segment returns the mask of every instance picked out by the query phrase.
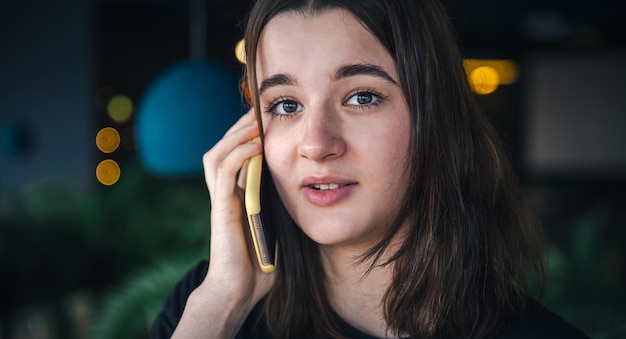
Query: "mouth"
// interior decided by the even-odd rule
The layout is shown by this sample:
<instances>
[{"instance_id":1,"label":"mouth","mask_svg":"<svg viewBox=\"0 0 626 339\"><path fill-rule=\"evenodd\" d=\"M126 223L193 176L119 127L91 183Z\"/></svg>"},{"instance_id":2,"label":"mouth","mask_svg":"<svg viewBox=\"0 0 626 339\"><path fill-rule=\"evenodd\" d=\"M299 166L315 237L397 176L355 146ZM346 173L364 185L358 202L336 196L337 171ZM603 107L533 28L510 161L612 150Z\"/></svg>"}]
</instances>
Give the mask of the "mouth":
<instances>
[{"instance_id":1,"label":"mouth","mask_svg":"<svg viewBox=\"0 0 626 339\"><path fill-rule=\"evenodd\" d=\"M312 184L307 186L315 190L324 191L336 189L343 187L348 186L348 184L339 184L332 183L328 184Z\"/></svg>"},{"instance_id":2,"label":"mouth","mask_svg":"<svg viewBox=\"0 0 626 339\"><path fill-rule=\"evenodd\" d=\"M359 183L339 178L328 178L309 178L304 180L303 185L303 193L307 200L315 205L324 207L338 203L351 195L356 189Z\"/></svg>"}]
</instances>

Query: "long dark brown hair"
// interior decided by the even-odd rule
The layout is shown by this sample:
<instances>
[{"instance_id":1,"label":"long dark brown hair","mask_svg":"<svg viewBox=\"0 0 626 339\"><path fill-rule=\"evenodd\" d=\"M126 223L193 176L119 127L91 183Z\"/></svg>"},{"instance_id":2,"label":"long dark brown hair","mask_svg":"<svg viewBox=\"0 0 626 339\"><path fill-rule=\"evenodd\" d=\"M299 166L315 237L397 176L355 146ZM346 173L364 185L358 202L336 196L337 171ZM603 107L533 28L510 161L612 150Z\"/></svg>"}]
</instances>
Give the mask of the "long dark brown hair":
<instances>
[{"instance_id":1,"label":"long dark brown hair","mask_svg":"<svg viewBox=\"0 0 626 339\"><path fill-rule=\"evenodd\" d=\"M395 60L402 88L410 109L412 124L409 158L409 183L397 216L387 235L363 257L362 263L373 262L377 265L393 265L393 279L384 297L384 314L390 333L418 338L480 338L494 335L502 326L507 317L523 309L529 290L528 270L540 281L543 277L542 234L522 201L515 177L495 132L479 108L467 81L455 32L441 3L433 0L257 0L249 15L245 36L247 56L246 78L251 99L260 124L259 100L255 66L258 40L265 25L278 14L288 12L312 15L338 8L351 12L380 42ZM290 217L275 191L272 212L279 218L276 222L280 254L275 285L267 297L265 309L271 331L278 338L342 336L326 293L324 272L317 245L303 233ZM409 227L399 249L382 259L400 228L408 223Z\"/></svg>"}]
</instances>

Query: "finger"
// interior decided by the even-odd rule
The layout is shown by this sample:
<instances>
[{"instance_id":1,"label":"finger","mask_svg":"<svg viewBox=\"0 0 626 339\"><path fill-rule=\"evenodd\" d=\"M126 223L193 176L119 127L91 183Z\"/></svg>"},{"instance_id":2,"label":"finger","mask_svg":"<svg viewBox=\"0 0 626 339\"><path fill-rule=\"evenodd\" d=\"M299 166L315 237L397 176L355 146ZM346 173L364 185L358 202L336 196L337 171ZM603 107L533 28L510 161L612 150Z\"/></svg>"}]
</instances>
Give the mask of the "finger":
<instances>
[{"instance_id":1,"label":"finger","mask_svg":"<svg viewBox=\"0 0 626 339\"><path fill-rule=\"evenodd\" d=\"M247 179L248 166L249 160L247 160L243 165L238 175L238 180L237 184L240 189L245 190ZM252 142L257 141L261 139L259 137L255 137L255 138L250 141Z\"/></svg>"},{"instance_id":2,"label":"finger","mask_svg":"<svg viewBox=\"0 0 626 339\"><path fill-rule=\"evenodd\" d=\"M207 182L211 191L217 192L220 188L225 190L231 194L237 185L237 173L240 172L245 162L250 158L261 153L262 149L261 142L257 140L256 141L246 142L237 146L216 165L212 164L206 166L215 166L214 173L208 173L209 171L205 174Z\"/></svg>"},{"instance_id":3,"label":"finger","mask_svg":"<svg viewBox=\"0 0 626 339\"><path fill-rule=\"evenodd\" d=\"M222 177L224 175L231 179L232 178L233 188L238 180L237 175L240 172L245 171L244 164L252 157L261 153L262 149L260 140L256 140L241 144L232 150L220 163L217 168L217 172L221 179L226 179Z\"/></svg>"},{"instance_id":4,"label":"finger","mask_svg":"<svg viewBox=\"0 0 626 339\"><path fill-rule=\"evenodd\" d=\"M256 123L249 123L249 124L241 127L222 137L203 157L204 159L218 163L236 147L241 144L249 142L258 135L258 128Z\"/></svg>"},{"instance_id":5,"label":"finger","mask_svg":"<svg viewBox=\"0 0 626 339\"><path fill-rule=\"evenodd\" d=\"M246 183L247 177L248 166L249 160L246 160L243 165L238 175L238 180L237 185L240 189L245 190Z\"/></svg>"},{"instance_id":6,"label":"finger","mask_svg":"<svg viewBox=\"0 0 626 339\"><path fill-rule=\"evenodd\" d=\"M237 147L242 144L248 143L252 139L258 135L258 129L255 123L251 123L248 125L240 128L226 136L223 137L212 149L205 153L202 160L203 162L205 178L209 189L211 189L212 185L211 183L215 181L215 172L218 165Z\"/></svg>"}]
</instances>

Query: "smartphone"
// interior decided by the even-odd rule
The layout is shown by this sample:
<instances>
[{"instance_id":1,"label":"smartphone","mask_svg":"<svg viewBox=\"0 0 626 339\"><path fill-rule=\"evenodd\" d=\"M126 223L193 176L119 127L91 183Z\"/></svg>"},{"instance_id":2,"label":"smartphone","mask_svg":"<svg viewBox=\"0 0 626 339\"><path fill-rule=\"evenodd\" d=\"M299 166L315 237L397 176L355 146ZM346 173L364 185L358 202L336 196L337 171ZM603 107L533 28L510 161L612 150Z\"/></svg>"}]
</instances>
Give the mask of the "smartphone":
<instances>
[{"instance_id":1,"label":"smartphone","mask_svg":"<svg viewBox=\"0 0 626 339\"><path fill-rule=\"evenodd\" d=\"M263 159L263 155L259 154L250 159L248 164L247 173L245 195L245 206L253 242L259 266L263 272L269 273L274 271L277 255L277 250L276 235L274 226L269 219L272 211L262 211L261 201L269 198L267 195L267 185L272 185L269 181L267 169Z\"/></svg>"}]
</instances>

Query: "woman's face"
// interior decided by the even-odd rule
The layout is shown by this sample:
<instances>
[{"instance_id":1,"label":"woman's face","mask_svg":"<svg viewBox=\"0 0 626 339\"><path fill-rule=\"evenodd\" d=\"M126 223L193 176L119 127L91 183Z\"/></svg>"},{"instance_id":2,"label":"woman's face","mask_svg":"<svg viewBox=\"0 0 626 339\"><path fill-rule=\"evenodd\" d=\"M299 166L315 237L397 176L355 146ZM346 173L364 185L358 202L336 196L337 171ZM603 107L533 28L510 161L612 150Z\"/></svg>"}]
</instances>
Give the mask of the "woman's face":
<instances>
[{"instance_id":1,"label":"woman's face","mask_svg":"<svg viewBox=\"0 0 626 339\"><path fill-rule=\"evenodd\" d=\"M265 156L283 202L295 221L308 236L318 243L326 245L369 245L379 240L399 210L399 205L408 181L407 158L411 126L409 111L400 86L394 60L373 35L351 14L342 10L330 10L319 15L307 16L292 12L282 14L272 19L263 30L258 48L257 75L265 134Z\"/></svg>"}]
</instances>

